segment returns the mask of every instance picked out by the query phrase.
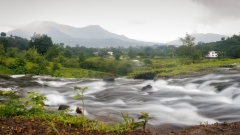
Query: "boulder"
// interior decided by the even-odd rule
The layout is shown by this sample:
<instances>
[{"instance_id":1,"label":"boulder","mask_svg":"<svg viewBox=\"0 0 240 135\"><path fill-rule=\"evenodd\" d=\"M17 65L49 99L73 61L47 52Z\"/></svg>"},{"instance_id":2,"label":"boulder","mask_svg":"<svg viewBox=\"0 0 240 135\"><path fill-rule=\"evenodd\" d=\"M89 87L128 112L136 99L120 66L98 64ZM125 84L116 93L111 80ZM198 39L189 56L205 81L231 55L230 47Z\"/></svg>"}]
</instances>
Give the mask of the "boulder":
<instances>
[{"instance_id":1,"label":"boulder","mask_svg":"<svg viewBox=\"0 0 240 135\"><path fill-rule=\"evenodd\" d=\"M82 109L78 107L76 109L76 113L81 114L82 114Z\"/></svg>"},{"instance_id":2,"label":"boulder","mask_svg":"<svg viewBox=\"0 0 240 135\"><path fill-rule=\"evenodd\" d=\"M152 89L152 86L151 85L148 85L144 86L141 90L143 91Z\"/></svg>"},{"instance_id":3,"label":"boulder","mask_svg":"<svg viewBox=\"0 0 240 135\"><path fill-rule=\"evenodd\" d=\"M69 109L70 106L66 105L60 105L58 109L59 110L64 110Z\"/></svg>"},{"instance_id":4,"label":"boulder","mask_svg":"<svg viewBox=\"0 0 240 135\"><path fill-rule=\"evenodd\" d=\"M103 81L108 82L114 82L115 80L115 78L113 77L107 77L103 78Z\"/></svg>"},{"instance_id":5,"label":"boulder","mask_svg":"<svg viewBox=\"0 0 240 135\"><path fill-rule=\"evenodd\" d=\"M154 79L156 73L148 72L140 74L139 74L134 77L134 79L139 79L152 80Z\"/></svg>"}]
</instances>

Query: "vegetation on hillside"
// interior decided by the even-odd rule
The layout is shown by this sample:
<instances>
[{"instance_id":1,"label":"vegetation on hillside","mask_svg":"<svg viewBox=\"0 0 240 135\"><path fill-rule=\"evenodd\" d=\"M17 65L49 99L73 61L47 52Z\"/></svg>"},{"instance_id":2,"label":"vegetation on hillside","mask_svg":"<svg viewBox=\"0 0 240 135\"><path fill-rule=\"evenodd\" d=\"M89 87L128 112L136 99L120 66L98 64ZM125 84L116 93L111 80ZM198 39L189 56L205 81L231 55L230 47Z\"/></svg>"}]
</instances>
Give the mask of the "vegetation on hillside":
<instances>
[{"instance_id":1,"label":"vegetation on hillside","mask_svg":"<svg viewBox=\"0 0 240 135\"><path fill-rule=\"evenodd\" d=\"M102 78L105 76L123 76L134 77L139 74L147 73L151 72L158 77L171 76L199 71L206 69L214 69L221 66L240 62L237 60L228 60L232 58L236 59L240 57L240 36L234 35L226 39L222 37L221 41L206 43L200 42L195 45L194 40L195 38L188 35L179 39L182 41L183 45L177 47L172 45L167 45L139 46L124 48L125 47L93 48L89 48L77 45L75 47L71 47L62 43L58 44L54 44L51 38L46 35L36 34L33 35L30 40L15 36L6 37L6 33L2 32L0 39L0 74L45 74L60 77L89 78ZM218 59L206 59L205 56L210 50L218 51ZM139 60L137 61L131 61L133 60Z\"/></svg>"}]
</instances>

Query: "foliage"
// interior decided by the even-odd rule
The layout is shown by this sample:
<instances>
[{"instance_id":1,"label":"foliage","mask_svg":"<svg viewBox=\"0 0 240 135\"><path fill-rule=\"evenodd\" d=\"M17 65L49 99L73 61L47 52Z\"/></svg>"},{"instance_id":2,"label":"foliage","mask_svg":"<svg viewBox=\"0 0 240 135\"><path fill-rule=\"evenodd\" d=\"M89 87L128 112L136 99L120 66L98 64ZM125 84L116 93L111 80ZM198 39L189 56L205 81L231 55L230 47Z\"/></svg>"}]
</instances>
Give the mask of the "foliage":
<instances>
[{"instance_id":1,"label":"foliage","mask_svg":"<svg viewBox=\"0 0 240 135\"><path fill-rule=\"evenodd\" d=\"M119 61L120 59L121 54L120 56L120 54L116 54L115 56L115 60Z\"/></svg>"},{"instance_id":2,"label":"foliage","mask_svg":"<svg viewBox=\"0 0 240 135\"><path fill-rule=\"evenodd\" d=\"M133 63L131 62L125 61L121 63L118 64L120 65L117 65L116 69L117 71L116 72L120 75L124 76L128 74L129 73L133 72Z\"/></svg>"},{"instance_id":3,"label":"foliage","mask_svg":"<svg viewBox=\"0 0 240 135\"><path fill-rule=\"evenodd\" d=\"M9 57L13 57L13 58L17 56L18 52L18 48L14 47L11 47L7 48L6 56L7 55Z\"/></svg>"},{"instance_id":4,"label":"foliage","mask_svg":"<svg viewBox=\"0 0 240 135\"><path fill-rule=\"evenodd\" d=\"M1 37L5 37L6 35L6 33L5 32L1 32L0 36L1 34Z\"/></svg>"},{"instance_id":5,"label":"foliage","mask_svg":"<svg viewBox=\"0 0 240 135\"><path fill-rule=\"evenodd\" d=\"M35 65L32 66L30 70L30 72L38 75L41 74L49 74L50 73L48 69L47 70L47 65L48 67L49 63L44 57L40 56L39 55L36 59L35 57L35 63L36 61Z\"/></svg>"},{"instance_id":6,"label":"foliage","mask_svg":"<svg viewBox=\"0 0 240 135\"><path fill-rule=\"evenodd\" d=\"M82 101L82 114L84 117L84 96L83 92L87 90L89 88L87 87L82 88L82 87L75 86L74 89L74 90L78 90L82 92L81 93L77 93L74 97L75 100L79 99L80 97Z\"/></svg>"},{"instance_id":7,"label":"foliage","mask_svg":"<svg viewBox=\"0 0 240 135\"><path fill-rule=\"evenodd\" d=\"M8 67L13 70L15 74L26 74L27 72L27 70L25 66L26 66L26 62L24 58L22 57L18 58L14 61L16 62L10 63Z\"/></svg>"},{"instance_id":8,"label":"foliage","mask_svg":"<svg viewBox=\"0 0 240 135\"><path fill-rule=\"evenodd\" d=\"M145 130L146 132L145 127L148 122L148 121L152 119L152 116L151 118L147 112L141 112L141 114L138 119L143 120L142 122L143 124L143 130L145 133Z\"/></svg>"},{"instance_id":9,"label":"foliage","mask_svg":"<svg viewBox=\"0 0 240 135\"><path fill-rule=\"evenodd\" d=\"M27 109L21 104L18 97L13 90L9 91L0 91L0 97L3 97L7 98L8 101L7 102L4 106L0 106L0 116L3 117L10 117L14 116L23 115L26 113L27 113Z\"/></svg>"},{"instance_id":10,"label":"foliage","mask_svg":"<svg viewBox=\"0 0 240 135\"><path fill-rule=\"evenodd\" d=\"M24 58L29 61L32 62L36 63L37 62L36 59L41 56L39 55L36 48L29 48L25 53Z\"/></svg>"},{"instance_id":11,"label":"foliage","mask_svg":"<svg viewBox=\"0 0 240 135\"><path fill-rule=\"evenodd\" d=\"M193 54L191 56L192 63L195 63L195 61L201 59L201 57L202 55L200 50L194 50Z\"/></svg>"},{"instance_id":12,"label":"foliage","mask_svg":"<svg viewBox=\"0 0 240 135\"><path fill-rule=\"evenodd\" d=\"M24 100L25 100L24 106L26 107L27 105L31 105L31 109L29 111L34 114L35 113L39 113L44 112L44 106L49 106L43 102L48 100L47 99L47 98L43 96L42 96L40 92L27 92L28 96L24 98L21 99Z\"/></svg>"},{"instance_id":13,"label":"foliage","mask_svg":"<svg viewBox=\"0 0 240 135\"><path fill-rule=\"evenodd\" d=\"M43 35L39 34L34 33L34 34L31 38L30 42L29 43L30 47L34 47L36 48L38 53L42 55L46 54L48 50L52 45L53 47L53 43L51 37L46 36L48 35L42 34Z\"/></svg>"},{"instance_id":14,"label":"foliage","mask_svg":"<svg viewBox=\"0 0 240 135\"><path fill-rule=\"evenodd\" d=\"M83 52L80 52L78 57L79 61L79 63L80 63L86 60L87 58L87 54Z\"/></svg>"},{"instance_id":15,"label":"foliage","mask_svg":"<svg viewBox=\"0 0 240 135\"><path fill-rule=\"evenodd\" d=\"M149 59L145 59L144 61L145 65L152 65L152 61Z\"/></svg>"},{"instance_id":16,"label":"foliage","mask_svg":"<svg viewBox=\"0 0 240 135\"><path fill-rule=\"evenodd\" d=\"M136 57L136 55L133 50L129 50L128 55L131 59Z\"/></svg>"},{"instance_id":17,"label":"foliage","mask_svg":"<svg viewBox=\"0 0 240 135\"><path fill-rule=\"evenodd\" d=\"M134 130L143 125L142 124L141 122L135 122L134 118L131 117L127 114L129 113L121 113L122 117L124 120L123 124L122 124L125 129L125 130L129 131L130 130Z\"/></svg>"},{"instance_id":18,"label":"foliage","mask_svg":"<svg viewBox=\"0 0 240 135\"><path fill-rule=\"evenodd\" d=\"M52 70L55 71L60 69L60 66L57 64L59 63L53 62Z\"/></svg>"},{"instance_id":19,"label":"foliage","mask_svg":"<svg viewBox=\"0 0 240 135\"><path fill-rule=\"evenodd\" d=\"M6 52L7 48L10 47L9 41L7 37L0 37L0 44L2 44L4 49L4 52Z\"/></svg>"},{"instance_id":20,"label":"foliage","mask_svg":"<svg viewBox=\"0 0 240 135\"><path fill-rule=\"evenodd\" d=\"M5 65L6 56L5 55L4 47L1 43L0 46L0 65Z\"/></svg>"},{"instance_id":21,"label":"foliage","mask_svg":"<svg viewBox=\"0 0 240 135\"><path fill-rule=\"evenodd\" d=\"M48 49L48 50L46 54L46 59L49 61L53 61L54 59L55 58L59 56L60 54L60 49L58 45L54 45L52 46Z\"/></svg>"}]
</instances>

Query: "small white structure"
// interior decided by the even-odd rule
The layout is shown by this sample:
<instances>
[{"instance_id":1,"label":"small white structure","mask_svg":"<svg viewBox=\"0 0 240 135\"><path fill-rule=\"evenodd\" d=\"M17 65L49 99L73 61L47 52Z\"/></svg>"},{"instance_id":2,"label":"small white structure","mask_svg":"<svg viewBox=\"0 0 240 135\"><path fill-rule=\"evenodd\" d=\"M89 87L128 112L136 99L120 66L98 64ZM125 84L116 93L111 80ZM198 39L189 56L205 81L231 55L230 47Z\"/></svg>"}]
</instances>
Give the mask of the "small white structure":
<instances>
[{"instance_id":1,"label":"small white structure","mask_svg":"<svg viewBox=\"0 0 240 135\"><path fill-rule=\"evenodd\" d=\"M112 56L113 54L113 52L108 52L108 54Z\"/></svg>"},{"instance_id":2,"label":"small white structure","mask_svg":"<svg viewBox=\"0 0 240 135\"><path fill-rule=\"evenodd\" d=\"M136 65L137 66L143 66L144 64L145 63L138 61L140 60L132 60Z\"/></svg>"},{"instance_id":3,"label":"small white structure","mask_svg":"<svg viewBox=\"0 0 240 135\"><path fill-rule=\"evenodd\" d=\"M98 56L99 53L97 52L93 52L93 55Z\"/></svg>"},{"instance_id":4,"label":"small white structure","mask_svg":"<svg viewBox=\"0 0 240 135\"><path fill-rule=\"evenodd\" d=\"M209 51L207 55L205 56L209 58L214 58L218 57L218 53L215 51Z\"/></svg>"}]
</instances>

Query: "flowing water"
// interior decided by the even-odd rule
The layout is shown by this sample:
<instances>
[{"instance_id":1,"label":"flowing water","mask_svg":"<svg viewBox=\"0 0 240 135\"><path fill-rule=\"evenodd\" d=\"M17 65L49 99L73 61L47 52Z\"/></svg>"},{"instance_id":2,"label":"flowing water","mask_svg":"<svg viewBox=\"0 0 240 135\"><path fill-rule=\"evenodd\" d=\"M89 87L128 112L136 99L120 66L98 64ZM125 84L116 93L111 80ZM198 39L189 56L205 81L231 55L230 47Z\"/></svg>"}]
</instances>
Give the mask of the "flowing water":
<instances>
[{"instance_id":1,"label":"flowing water","mask_svg":"<svg viewBox=\"0 0 240 135\"><path fill-rule=\"evenodd\" d=\"M76 106L81 106L81 100L74 100L73 96L78 92L73 89L74 86L86 87L87 85L88 89L84 94L85 100L85 112L86 116L96 119L111 122L117 122L121 121L121 112L128 112L129 115L137 119L141 111L149 112L149 113L153 118L149 123L156 132L160 132L160 130L178 130L191 125L199 125L201 122L207 124L224 121L229 122L240 121L240 72L229 72L227 73L210 74L202 76L188 77L180 79L156 80L158 81L148 80L139 80L118 78L113 82L107 82L97 79L55 79L50 77L34 76L42 86L38 86L29 88L24 88L24 91L38 91L48 98L47 104L49 104L51 109L58 109L59 104L65 104L71 106L71 109L75 110ZM151 89L142 92L141 88L149 84L153 87Z\"/></svg>"}]
</instances>

